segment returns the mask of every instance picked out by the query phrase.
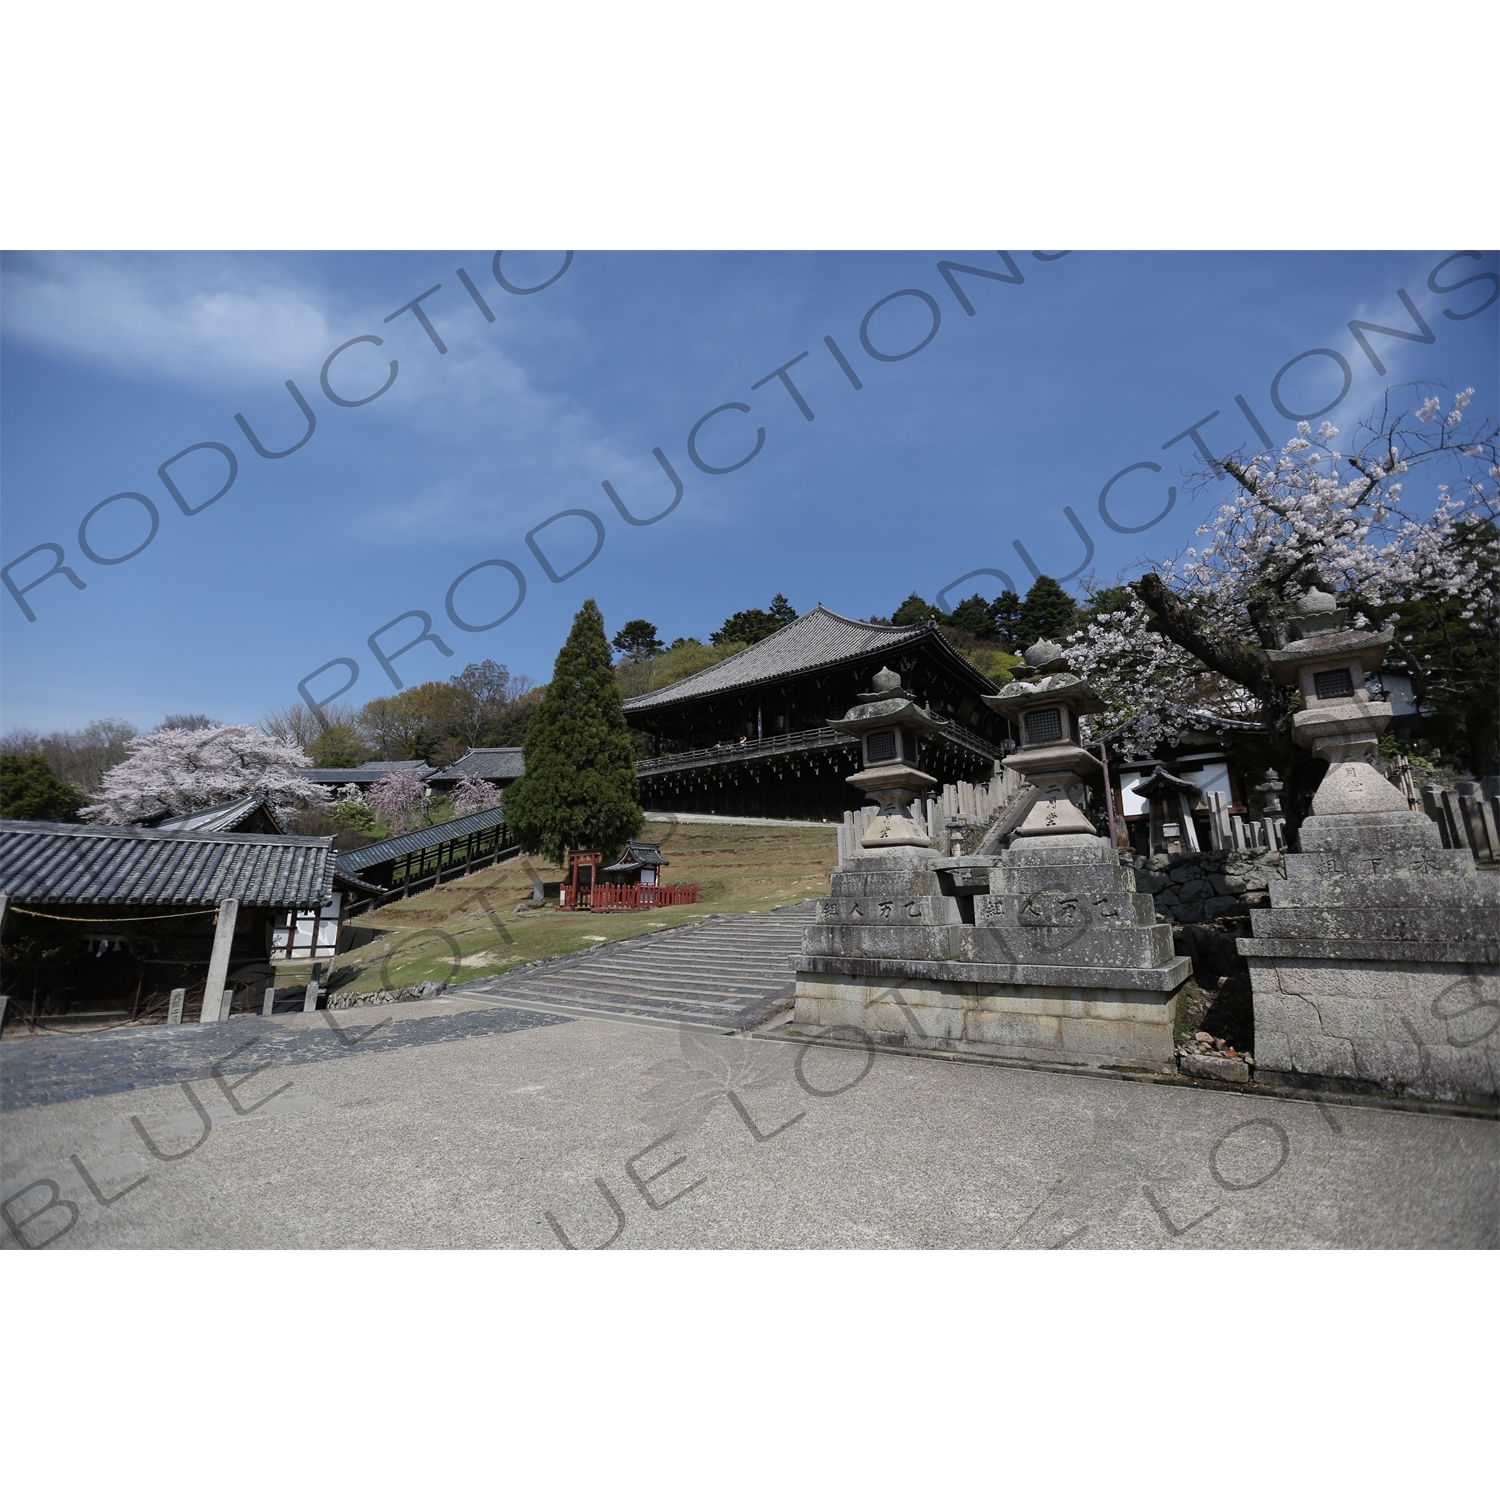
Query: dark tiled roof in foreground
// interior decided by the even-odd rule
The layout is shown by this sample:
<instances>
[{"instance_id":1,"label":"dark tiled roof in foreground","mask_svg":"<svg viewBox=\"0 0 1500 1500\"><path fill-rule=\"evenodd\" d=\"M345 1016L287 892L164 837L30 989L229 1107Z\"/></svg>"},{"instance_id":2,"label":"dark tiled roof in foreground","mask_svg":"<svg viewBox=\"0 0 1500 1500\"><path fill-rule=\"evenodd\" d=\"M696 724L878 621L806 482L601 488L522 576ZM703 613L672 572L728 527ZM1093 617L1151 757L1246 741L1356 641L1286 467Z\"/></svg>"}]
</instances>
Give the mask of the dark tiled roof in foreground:
<instances>
[{"instance_id":1,"label":"dark tiled roof in foreground","mask_svg":"<svg viewBox=\"0 0 1500 1500\"><path fill-rule=\"evenodd\" d=\"M960 675L970 678L976 691L991 692L995 686L951 647L934 625L906 627L870 624L840 616L820 605L763 640L713 666L662 689L627 700L623 706L628 714L711 696L893 650L927 639L949 654Z\"/></svg>"},{"instance_id":2,"label":"dark tiled roof in foreground","mask_svg":"<svg viewBox=\"0 0 1500 1500\"><path fill-rule=\"evenodd\" d=\"M435 773L431 779L436 783L447 783L470 777L477 777L481 779L514 781L524 773L524 755L521 747L485 747L472 750L446 768Z\"/></svg>"},{"instance_id":3,"label":"dark tiled roof in foreground","mask_svg":"<svg viewBox=\"0 0 1500 1500\"><path fill-rule=\"evenodd\" d=\"M504 808L495 808L408 833L340 855L337 862L340 872L355 875L362 871L432 846L463 838L504 823Z\"/></svg>"},{"instance_id":4,"label":"dark tiled roof in foreground","mask_svg":"<svg viewBox=\"0 0 1500 1500\"><path fill-rule=\"evenodd\" d=\"M433 774L433 769L423 760L405 761L377 761L367 762L356 768L313 768L300 772L309 780L328 785L340 785L352 783L358 785L372 784L392 772L413 771L425 781Z\"/></svg>"},{"instance_id":5,"label":"dark tiled roof in foreground","mask_svg":"<svg viewBox=\"0 0 1500 1500\"><path fill-rule=\"evenodd\" d=\"M219 833L0 820L0 886L16 905L154 905L205 908L232 897L251 907L324 907L332 896L335 867L331 837L236 833Z\"/></svg>"}]
</instances>

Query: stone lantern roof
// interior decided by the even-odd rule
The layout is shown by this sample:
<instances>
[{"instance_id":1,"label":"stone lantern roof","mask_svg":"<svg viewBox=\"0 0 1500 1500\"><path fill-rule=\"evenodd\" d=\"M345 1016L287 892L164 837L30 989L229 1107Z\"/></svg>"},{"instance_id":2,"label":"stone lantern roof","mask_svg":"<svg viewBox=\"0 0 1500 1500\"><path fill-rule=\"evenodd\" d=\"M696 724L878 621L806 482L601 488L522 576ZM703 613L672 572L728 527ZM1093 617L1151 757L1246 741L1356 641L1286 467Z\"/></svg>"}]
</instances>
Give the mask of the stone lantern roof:
<instances>
[{"instance_id":1,"label":"stone lantern roof","mask_svg":"<svg viewBox=\"0 0 1500 1500\"><path fill-rule=\"evenodd\" d=\"M1014 670L1013 679L993 695L986 695L983 701L1012 722L1023 726L1023 716L1041 708L1064 705L1070 710L1075 724L1078 715L1101 711L1104 706L1088 683L1073 671L1062 648L1049 641L1041 641L1032 646L1024 655L1025 666Z\"/></svg>"},{"instance_id":2,"label":"stone lantern roof","mask_svg":"<svg viewBox=\"0 0 1500 1500\"><path fill-rule=\"evenodd\" d=\"M1313 585L1288 607L1288 633L1291 638L1282 649L1267 652L1275 681L1283 685L1302 683L1305 699L1319 696L1309 674L1312 668L1327 664L1356 668L1362 673L1377 670L1394 638L1394 630L1379 632L1347 627L1347 610L1340 608L1334 596ZM1356 696L1363 699L1362 675Z\"/></svg>"},{"instance_id":3,"label":"stone lantern roof","mask_svg":"<svg viewBox=\"0 0 1500 1500\"><path fill-rule=\"evenodd\" d=\"M943 726L916 704L902 687L899 675L887 667L875 674L872 692L858 694L861 702L852 708L840 719L825 721L830 727L857 738L862 738L873 730L900 727L907 731L906 739L914 745L917 737L941 733Z\"/></svg>"}]
</instances>

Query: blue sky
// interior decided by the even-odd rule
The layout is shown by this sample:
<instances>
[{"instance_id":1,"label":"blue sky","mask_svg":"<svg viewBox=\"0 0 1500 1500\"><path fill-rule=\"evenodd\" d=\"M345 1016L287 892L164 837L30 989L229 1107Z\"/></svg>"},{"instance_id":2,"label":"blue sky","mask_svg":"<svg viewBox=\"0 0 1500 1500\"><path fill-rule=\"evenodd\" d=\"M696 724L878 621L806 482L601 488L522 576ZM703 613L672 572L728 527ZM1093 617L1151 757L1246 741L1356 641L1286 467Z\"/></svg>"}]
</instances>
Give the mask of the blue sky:
<instances>
[{"instance_id":1,"label":"blue sky","mask_svg":"<svg viewBox=\"0 0 1500 1500\"><path fill-rule=\"evenodd\" d=\"M955 274L972 317L937 268L944 259L1011 275L996 251L578 254L546 289L518 296L496 282L492 252L9 254L0 273L0 497L6 565L43 543L61 545L84 590L58 574L24 594L35 622L4 592L2 723L44 730L121 716L146 729L171 711L250 721L297 698L299 680L338 657L359 665L348 703L396 690L367 639L406 611L425 611L452 657L426 642L393 660L404 686L490 656L543 681L579 602L595 596L610 628L643 615L666 637L708 634L728 614L784 592L800 611L820 602L849 615L888 614L912 588L929 597L976 568L1006 574L1023 593L1035 567L1061 577L1086 556L1065 506L1088 534L1099 579L1185 547L1210 503L1182 492L1182 472L1201 466L1189 439L1162 445L1217 410L1203 434L1222 452L1256 441L1237 395L1278 442L1293 429L1271 400L1272 377L1305 350L1332 349L1349 364L1349 391L1327 417L1346 431L1388 383L1425 378L1476 389L1475 408L1497 410L1497 305L1465 318L1494 292L1491 279L1440 292L1497 266L1451 252L1009 253L1020 283ZM504 623L478 633L457 628L444 609L454 579L487 560L506 560L526 578L525 599ZM111 566L81 552L78 526L99 502L128 491L147 497L160 522L140 554ZM174 454L209 441L233 450L238 476L219 501L186 516L157 472ZM560 511L597 516L604 545L582 571L552 583L525 536ZM124 498L93 517L85 538L97 557L123 556L147 537L148 507ZM1340 394L1339 363L1320 353L1292 366L1277 391L1288 412L1311 412ZM480 625L512 608L518 589L508 568L475 571L453 595L459 618ZM536 541L559 575L588 555L596 525L575 515L543 529ZM167 471L192 507L221 487L228 467L218 450L198 449ZM1412 330L1403 290L1433 333L1431 344L1369 335L1388 373L1380 376L1348 327L1351 319ZM564 265L563 253L507 253L500 270L515 287L544 282ZM240 412L268 449L287 448L307 430L285 383L293 380L317 419L311 440L284 459L260 458L234 419ZM672 500L657 447L684 484L682 503L655 525L627 526L601 487L607 480L636 516L653 516ZM702 462L727 469L766 434L757 456L730 473L706 474L688 456L687 435L704 414L733 401L699 435ZM1100 490L1113 474L1145 462L1114 485L1108 508L1120 526L1148 523L1180 487L1170 514L1140 533L1111 531L1100 518ZM324 395L319 372L334 349L365 334L332 363L332 391L353 400L397 377L375 401L345 408ZM751 387L806 350L789 373L815 418L809 422L779 379ZM21 589L53 564L39 551L11 570ZM410 618L376 638L389 655L419 632ZM423 304L447 353L402 306L437 285ZM335 691L349 674L335 667L308 684L315 699ZM863 386L857 391L823 342L831 335ZM998 592L1001 579L985 573L953 592ZM462 267L495 318L488 322L456 273Z\"/></svg>"}]
</instances>

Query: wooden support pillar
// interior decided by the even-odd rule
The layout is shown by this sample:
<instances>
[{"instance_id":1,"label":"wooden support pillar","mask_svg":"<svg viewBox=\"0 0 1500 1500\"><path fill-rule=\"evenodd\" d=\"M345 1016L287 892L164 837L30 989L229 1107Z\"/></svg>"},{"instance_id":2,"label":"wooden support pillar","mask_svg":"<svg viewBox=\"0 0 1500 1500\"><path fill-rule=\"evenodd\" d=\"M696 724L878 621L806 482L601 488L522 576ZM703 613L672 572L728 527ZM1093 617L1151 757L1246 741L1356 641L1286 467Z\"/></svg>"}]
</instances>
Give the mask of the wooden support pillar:
<instances>
[{"instance_id":1,"label":"wooden support pillar","mask_svg":"<svg viewBox=\"0 0 1500 1500\"><path fill-rule=\"evenodd\" d=\"M220 1019L222 999L230 958L239 903L237 899L231 897L220 903L217 914L215 934L199 1020L200 1024L214 1023Z\"/></svg>"}]
</instances>

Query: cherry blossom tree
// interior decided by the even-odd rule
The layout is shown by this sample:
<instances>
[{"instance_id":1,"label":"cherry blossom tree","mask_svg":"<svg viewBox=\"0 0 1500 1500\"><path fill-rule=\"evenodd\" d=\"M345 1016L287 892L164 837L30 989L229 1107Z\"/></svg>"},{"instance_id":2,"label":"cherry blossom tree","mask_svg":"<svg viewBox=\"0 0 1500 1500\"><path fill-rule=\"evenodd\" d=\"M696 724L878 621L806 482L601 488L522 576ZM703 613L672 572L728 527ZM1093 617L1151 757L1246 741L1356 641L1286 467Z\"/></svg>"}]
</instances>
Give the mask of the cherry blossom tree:
<instances>
[{"instance_id":1,"label":"cherry blossom tree","mask_svg":"<svg viewBox=\"0 0 1500 1500\"><path fill-rule=\"evenodd\" d=\"M458 782L450 796L454 812L458 818L500 807L502 799L500 792L488 782L478 777L466 777Z\"/></svg>"},{"instance_id":2,"label":"cherry blossom tree","mask_svg":"<svg viewBox=\"0 0 1500 1500\"><path fill-rule=\"evenodd\" d=\"M125 760L104 773L99 799L82 810L82 816L91 821L120 825L140 823L158 817L189 812L264 790L278 811L300 806L321 805L329 799L328 789L307 779L301 774L312 762L294 743L243 724L200 729L162 729L130 741Z\"/></svg>"},{"instance_id":3,"label":"cherry blossom tree","mask_svg":"<svg viewBox=\"0 0 1500 1500\"><path fill-rule=\"evenodd\" d=\"M1500 493L1496 422L1468 417L1471 390L1447 401L1429 394L1414 412L1402 408L1392 390L1378 416L1359 425L1347 452L1338 446L1339 431L1325 421L1315 435L1306 421L1279 454L1229 455L1194 481L1201 487L1228 475L1238 490L1197 533L1208 540L1132 582L1130 606L1097 617L1069 643L1070 661L1102 690L1109 708L1090 720L1091 735L1125 726L1126 753L1142 753L1179 737L1194 710L1259 721L1271 731L1273 760L1286 786L1289 821L1301 822L1323 768L1289 737L1295 689L1274 682L1267 653L1283 644L1288 608L1313 587L1333 590L1352 611L1353 625L1399 625L1403 605L1437 596L1452 601L1466 631L1500 644ZM1406 475L1417 466L1440 461L1454 472L1420 504L1406 498Z\"/></svg>"},{"instance_id":4,"label":"cherry blossom tree","mask_svg":"<svg viewBox=\"0 0 1500 1500\"><path fill-rule=\"evenodd\" d=\"M426 786L421 776L412 770L392 771L371 786L366 799L368 805L394 834L402 834L422 824L426 797Z\"/></svg>"}]
</instances>

